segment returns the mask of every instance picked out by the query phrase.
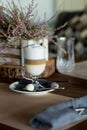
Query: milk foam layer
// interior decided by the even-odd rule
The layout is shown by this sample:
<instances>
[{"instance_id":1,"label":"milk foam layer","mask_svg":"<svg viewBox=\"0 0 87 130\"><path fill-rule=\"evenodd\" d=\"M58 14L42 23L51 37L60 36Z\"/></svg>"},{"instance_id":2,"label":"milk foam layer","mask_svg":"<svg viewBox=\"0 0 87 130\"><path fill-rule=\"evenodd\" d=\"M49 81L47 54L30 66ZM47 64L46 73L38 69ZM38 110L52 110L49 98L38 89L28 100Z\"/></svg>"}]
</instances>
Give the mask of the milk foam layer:
<instances>
[{"instance_id":1,"label":"milk foam layer","mask_svg":"<svg viewBox=\"0 0 87 130\"><path fill-rule=\"evenodd\" d=\"M45 57L45 48L43 46L37 45L31 45L29 46L24 48L24 57L27 59L44 59Z\"/></svg>"}]
</instances>

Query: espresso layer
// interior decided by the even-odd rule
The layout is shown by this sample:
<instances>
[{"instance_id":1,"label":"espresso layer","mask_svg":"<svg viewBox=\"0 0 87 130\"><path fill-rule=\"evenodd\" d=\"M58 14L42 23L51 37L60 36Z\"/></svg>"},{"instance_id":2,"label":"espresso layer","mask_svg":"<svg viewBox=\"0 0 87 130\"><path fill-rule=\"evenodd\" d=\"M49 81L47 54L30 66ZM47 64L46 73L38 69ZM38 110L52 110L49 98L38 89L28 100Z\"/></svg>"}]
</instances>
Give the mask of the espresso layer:
<instances>
[{"instance_id":1,"label":"espresso layer","mask_svg":"<svg viewBox=\"0 0 87 130\"><path fill-rule=\"evenodd\" d=\"M38 65L46 63L46 60L44 59L34 60L26 59L25 62L25 64Z\"/></svg>"}]
</instances>

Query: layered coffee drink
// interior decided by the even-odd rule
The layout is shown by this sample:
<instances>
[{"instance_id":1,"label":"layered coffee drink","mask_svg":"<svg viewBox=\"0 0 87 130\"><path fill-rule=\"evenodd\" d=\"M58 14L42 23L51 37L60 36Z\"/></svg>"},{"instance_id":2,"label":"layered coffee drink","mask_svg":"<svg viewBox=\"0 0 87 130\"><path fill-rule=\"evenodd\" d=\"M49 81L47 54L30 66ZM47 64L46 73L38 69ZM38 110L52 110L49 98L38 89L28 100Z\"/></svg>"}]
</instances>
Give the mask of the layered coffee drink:
<instances>
[{"instance_id":1,"label":"layered coffee drink","mask_svg":"<svg viewBox=\"0 0 87 130\"><path fill-rule=\"evenodd\" d=\"M27 72L31 74L33 76L39 76L42 72L43 74L43 72L45 69L46 64L45 53L45 48L43 46L39 45L31 45L29 46L24 48L24 56L25 62L24 60L25 67Z\"/></svg>"}]
</instances>

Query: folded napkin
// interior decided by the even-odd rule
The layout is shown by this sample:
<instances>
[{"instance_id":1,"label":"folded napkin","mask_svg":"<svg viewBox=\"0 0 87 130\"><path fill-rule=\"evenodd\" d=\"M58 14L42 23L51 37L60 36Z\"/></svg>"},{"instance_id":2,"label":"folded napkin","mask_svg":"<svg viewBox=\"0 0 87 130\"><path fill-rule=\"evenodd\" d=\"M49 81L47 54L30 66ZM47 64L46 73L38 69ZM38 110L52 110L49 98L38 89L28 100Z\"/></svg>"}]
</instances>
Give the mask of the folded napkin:
<instances>
[{"instance_id":1,"label":"folded napkin","mask_svg":"<svg viewBox=\"0 0 87 130\"><path fill-rule=\"evenodd\" d=\"M38 128L42 130L52 130L60 128L65 126L71 123L82 120L82 119L86 119L87 117L87 112L84 116L83 114L81 115L80 116L79 111L75 111L78 109L79 110L80 108L84 109L82 108L87 108L87 96L82 97L78 98L77 98L61 103L54 105L44 110L36 115L29 121L29 125L30 125L35 128Z\"/></svg>"}]
</instances>

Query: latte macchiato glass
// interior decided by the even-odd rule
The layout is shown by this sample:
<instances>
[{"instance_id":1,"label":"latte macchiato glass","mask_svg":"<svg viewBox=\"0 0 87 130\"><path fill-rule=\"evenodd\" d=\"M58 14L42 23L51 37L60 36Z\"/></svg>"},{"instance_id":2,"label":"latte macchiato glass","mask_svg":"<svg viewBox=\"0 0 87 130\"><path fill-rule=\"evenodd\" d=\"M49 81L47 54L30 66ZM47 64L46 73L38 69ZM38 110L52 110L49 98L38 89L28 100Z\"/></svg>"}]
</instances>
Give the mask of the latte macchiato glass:
<instances>
[{"instance_id":1,"label":"latte macchiato glass","mask_svg":"<svg viewBox=\"0 0 87 130\"><path fill-rule=\"evenodd\" d=\"M43 73L45 69L46 65L45 52L45 48L44 46L32 44L33 45L28 45L23 47L22 50L23 48L23 60L24 58L23 65L23 69L22 74L25 79L32 79L32 83L36 88L37 89L39 88L37 87L42 87L37 80L37 77Z\"/></svg>"}]
</instances>

